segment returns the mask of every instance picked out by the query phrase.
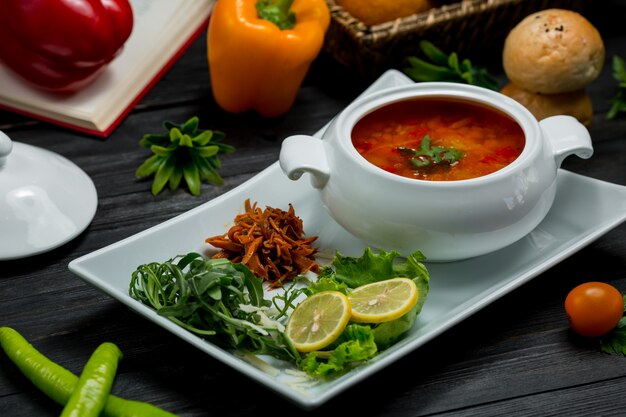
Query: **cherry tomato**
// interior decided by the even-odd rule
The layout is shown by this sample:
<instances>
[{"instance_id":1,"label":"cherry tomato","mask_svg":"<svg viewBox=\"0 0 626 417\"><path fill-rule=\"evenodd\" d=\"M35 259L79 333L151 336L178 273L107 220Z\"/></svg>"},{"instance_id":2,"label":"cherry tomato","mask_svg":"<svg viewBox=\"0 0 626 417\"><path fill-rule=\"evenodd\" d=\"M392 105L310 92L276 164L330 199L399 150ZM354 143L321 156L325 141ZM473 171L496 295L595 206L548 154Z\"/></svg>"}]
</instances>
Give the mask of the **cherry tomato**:
<instances>
[{"instance_id":1,"label":"cherry tomato","mask_svg":"<svg viewBox=\"0 0 626 417\"><path fill-rule=\"evenodd\" d=\"M600 282L588 282L580 285L571 290L567 296L565 302L565 309L570 325L574 331L583 336L590 337L597 337L605 334L612 330L618 323L622 317L624 312L624 300L622 294L614 287L608 284Z\"/></svg>"}]
</instances>

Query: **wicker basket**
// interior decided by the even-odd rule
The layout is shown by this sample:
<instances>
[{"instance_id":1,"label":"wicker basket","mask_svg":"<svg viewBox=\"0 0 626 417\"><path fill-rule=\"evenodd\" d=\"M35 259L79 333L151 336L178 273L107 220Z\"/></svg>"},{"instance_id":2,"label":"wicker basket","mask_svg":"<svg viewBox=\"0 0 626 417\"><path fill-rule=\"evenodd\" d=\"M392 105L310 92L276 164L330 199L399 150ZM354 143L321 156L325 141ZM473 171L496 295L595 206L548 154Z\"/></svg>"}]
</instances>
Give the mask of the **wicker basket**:
<instances>
[{"instance_id":1,"label":"wicker basket","mask_svg":"<svg viewBox=\"0 0 626 417\"><path fill-rule=\"evenodd\" d=\"M483 60L496 57L500 59L503 42L510 30L526 16L537 11L549 8L561 8L584 12L584 7L590 0L467 0L435 8L423 13L417 14L376 25L368 26L352 16L333 0L327 0L331 13L331 23L327 33L324 50L341 63L355 70L366 79L373 79L389 68L401 69L404 65L407 56L420 54L418 45L420 40L428 40L447 53L454 51L462 58L478 59Z\"/></svg>"}]
</instances>

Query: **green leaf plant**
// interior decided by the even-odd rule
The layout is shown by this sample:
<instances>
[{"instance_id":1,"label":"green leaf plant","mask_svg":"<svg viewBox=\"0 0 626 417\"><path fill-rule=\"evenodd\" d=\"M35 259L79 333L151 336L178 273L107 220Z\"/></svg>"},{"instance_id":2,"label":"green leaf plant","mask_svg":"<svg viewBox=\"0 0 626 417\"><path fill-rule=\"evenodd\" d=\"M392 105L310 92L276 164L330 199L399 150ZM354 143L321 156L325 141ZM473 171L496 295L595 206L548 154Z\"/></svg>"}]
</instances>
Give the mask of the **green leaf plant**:
<instances>
[{"instance_id":1,"label":"green leaf plant","mask_svg":"<svg viewBox=\"0 0 626 417\"><path fill-rule=\"evenodd\" d=\"M489 89L498 91L498 81L496 77L489 73L486 68L478 66L472 64L469 59L460 59L457 53L453 52L448 55L443 52L428 41L422 40L419 45L425 59L414 56L407 57L408 66L404 69L404 73L416 82L441 81L463 83L480 86Z\"/></svg>"},{"instance_id":2,"label":"green leaf plant","mask_svg":"<svg viewBox=\"0 0 626 417\"><path fill-rule=\"evenodd\" d=\"M223 185L223 180L217 171L222 167L218 155L234 152L235 148L222 143L225 137L224 133L219 131L198 129L199 121L198 117L192 117L183 124L179 124L169 121L162 123L167 132L159 134L145 134L138 144L142 147L149 148L154 154L139 166L135 173L136 177L143 178L154 176L151 191L153 195L158 195L168 183L171 191L177 190L183 179L190 193L195 196L200 195L201 182L205 181L217 185Z\"/></svg>"},{"instance_id":3,"label":"green leaf plant","mask_svg":"<svg viewBox=\"0 0 626 417\"><path fill-rule=\"evenodd\" d=\"M613 119L617 117L618 113L626 112L626 65L624 60L622 57L615 55L612 61L613 77L618 83L618 89L616 94L611 101L611 107L606 116L607 119Z\"/></svg>"}]
</instances>

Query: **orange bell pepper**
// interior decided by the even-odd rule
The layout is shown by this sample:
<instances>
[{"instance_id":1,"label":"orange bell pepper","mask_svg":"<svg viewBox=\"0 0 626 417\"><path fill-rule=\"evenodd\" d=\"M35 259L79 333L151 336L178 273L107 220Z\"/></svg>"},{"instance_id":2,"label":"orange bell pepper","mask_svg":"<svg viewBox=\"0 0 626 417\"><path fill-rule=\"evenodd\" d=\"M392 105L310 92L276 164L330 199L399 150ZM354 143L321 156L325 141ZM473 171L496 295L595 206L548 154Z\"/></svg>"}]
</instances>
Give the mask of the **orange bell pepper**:
<instances>
[{"instance_id":1,"label":"orange bell pepper","mask_svg":"<svg viewBox=\"0 0 626 417\"><path fill-rule=\"evenodd\" d=\"M228 112L239 113L252 109L266 117L275 117L287 113L294 103L297 93L312 62L318 55L323 44L325 34L330 22L330 13L325 0L218 0L213 8L208 31L208 62L214 98L220 107Z\"/></svg>"}]
</instances>

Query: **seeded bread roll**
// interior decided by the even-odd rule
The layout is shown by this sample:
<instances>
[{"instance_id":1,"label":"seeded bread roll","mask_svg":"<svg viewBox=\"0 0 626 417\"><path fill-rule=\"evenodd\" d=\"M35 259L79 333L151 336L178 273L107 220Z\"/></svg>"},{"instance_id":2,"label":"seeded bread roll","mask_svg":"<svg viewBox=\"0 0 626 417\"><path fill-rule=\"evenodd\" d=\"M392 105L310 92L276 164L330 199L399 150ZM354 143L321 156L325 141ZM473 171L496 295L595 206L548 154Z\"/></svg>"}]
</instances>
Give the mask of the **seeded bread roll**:
<instances>
[{"instance_id":1,"label":"seeded bread roll","mask_svg":"<svg viewBox=\"0 0 626 417\"><path fill-rule=\"evenodd\" d=\"M525 107L539 120L552 116L559 115L568 115L576 118L579 122L588 127L591 126L593 115L593 109L592 102L589 95L584 89L566 93L548 94L535 93L521 88L509 82L500 92L514 99Z\"/></svg>"},{"instance_id":2,"label":"seeded bread roll","mask_svg":"<svg viewBox=\"0 0 626 417\"><path fill-rule=\"evenodd\" d=\"M576 12L560 9L548 9L529 15L511 30L505 41L503 52L503 66L506 74L510 81L519 87L532 92L548 94L570 92L582 89L597 78L604 64L605 52L603 41L597 29L585 18Z\"/></svg>"}]
</instances>

